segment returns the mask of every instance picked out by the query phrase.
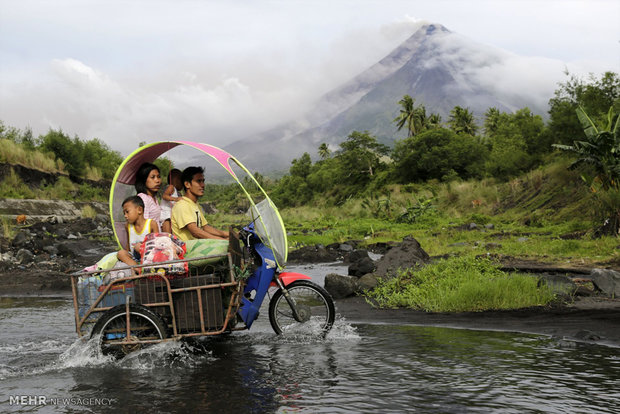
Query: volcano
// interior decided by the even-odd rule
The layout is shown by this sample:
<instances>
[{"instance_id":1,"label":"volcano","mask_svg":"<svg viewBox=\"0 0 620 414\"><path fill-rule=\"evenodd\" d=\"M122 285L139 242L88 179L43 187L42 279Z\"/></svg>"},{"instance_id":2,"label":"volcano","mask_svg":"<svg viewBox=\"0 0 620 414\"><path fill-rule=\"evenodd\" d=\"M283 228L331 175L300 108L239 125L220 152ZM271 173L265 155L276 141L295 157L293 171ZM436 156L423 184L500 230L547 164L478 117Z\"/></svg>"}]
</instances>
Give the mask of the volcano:
<instances>
[{"instance_id":1,"label":"volcano","mask_svg":"<svg viewBox=\"0 0 620 414\"><path fill-rule=\"evenodd\" d=\"M353 131L367 131L381 142L390 146L396 139L406 138L405 130L398 131L393 120L399 113L398 101L406 94L414 98L417 104L425 105L427 114L438 113L445 122L454 106L467 107L480 120L488 108L493 107L510 112L528 105L535 113L543 113L545 109L536 107L528 97L501 88L498 84L506 85L510 80L505 78L507 63L513 55L505 51L478 44L452 32L440 24L424 24L415 33L384 58L346 83L324 95L318 102L313 110L302 120L287 123L251 138L233 143L225 148L251 168L264 172L289 169L291 160L307 152L316 158L318 146L324 142L335 148Z\"/></svg>"}]
</instances>

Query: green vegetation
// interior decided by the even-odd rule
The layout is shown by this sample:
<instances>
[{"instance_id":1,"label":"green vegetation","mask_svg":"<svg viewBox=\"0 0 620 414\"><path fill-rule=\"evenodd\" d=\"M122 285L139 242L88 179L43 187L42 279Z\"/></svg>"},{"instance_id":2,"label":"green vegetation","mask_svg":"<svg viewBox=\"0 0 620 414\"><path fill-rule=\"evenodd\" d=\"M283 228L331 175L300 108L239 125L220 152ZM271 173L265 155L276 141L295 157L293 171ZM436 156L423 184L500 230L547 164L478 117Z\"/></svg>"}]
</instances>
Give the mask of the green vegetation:
<instances>
[{"instance_id":1,"label":"green vegetation","mask_svg":"<svg viewBox=\"0 0 620 414\"><path fill-rule=\"evenodd\" d=\"M54 184L48 184L44 183L37 188L27 185L11 168L8 174L0 182L0 196L4 198L31 199L67 199L79 201L106 201L108 197L108 191L102 188L98 188L88 184L77 184L71 181L68 177L62 176L58 178Z\"/></svg>"},{"instance_id":2,"label":"green vegetation","mask_svg":"<svg viewBox=\"0 0 620 414\"><path fill-rule=\"evenodd\" d=\"M0 221L2 228L2 235L5 239L12 240L15 236L17 233L16 227L9 219L4 217L0 217Z\"/></svg>"},{"instance_id":3,"label":"green vegetation","mask_svg":"<svg viewBox=\"0 0 620 414\"><path fill-rule=\"evenodd\" d=\"M61 159L56 160L52 155L36 150L29 150L25 147L9 139L4 138L0 138L0 162L12 164L19 164L31 168L49 172L64 172L64 163Z\"/></svg>"},{"instance_id":4,"label":"green vegetation","mask_svg":"<svg viewBox=\"0 0 620 414\"><path fill-rule=\"evenodd\" d=\"M358 240L363 244L396 241L411 233L431 256L449 257L422 269L403 269L397 278L382 283L370 296L381 306L408 306L431 311L499 309L541 305L553 300L550 292L533 278L502 273L489 259L510 256L564 266L582 265L617 266L620 262L618 235L620 228L620 77L610 72L584 80L573 76L559 86L549 105L549 122L524 107L510 114L490 107L479 124L469 109L455 105L446 123L407 94L398 103L401 113L393 120L398 130L406 129L408 137L395 141L392 149L379 142L369 131L354 131L336 148L323 142L317 149L317 161L307 153L292 161L288 173L278 180L254 175L281 209L292 246ZM75 176L110 179L122 159L97 139L85 142L53 130L35 139L29 130L22 131L0 125L0 161L23 164L50 171L66 171ZM77 186L66 178L33 190L11 172L0 183L0 197L106 199L106 195L91 186ZM250 205L235 185L208 185L208 199L220 212L210 218L219 227L246 223L241 215ZM165 178L173 163L163 157L156 162Z\"/></svg>"},{"instance_id":5,"label":"green vegetation","mask_svg":"<svg viewBox=\"0 0 620 414\"><path fill-rule=\"evenodd\" d=\"M452 255L487 254L534 260L567 267L578 265L591 266L608 266L620 263L620 252L617 237L597 235L593 228L597 221L596 194L589 191L582 183L577 172L568 170L569 160L562 159L507 182L500 182L490 179L443 183L439 182L410 185L392 185L386 192L364 199L351 199L339 206L330 205L326 200L316 206L291 207L281 210L289 235L289 240L292 247L319 243L327 244L349 240L360 240L364 244L401 240L411 233L431 256ZM408 214L415 218L406 222L400 218ZM470 223L476 223L477 229L469 230Z\"/></svg>"},{"instance_id":6,"label":"green vegetation","mask_svg":"<svg viewBox=\"0 0 620 414\"><path fill-rule=\"evenodd\" d=\"M7 127L0 120L0 162L18 164L48 172L66 172L77 177L87 178L92 180L111 179L122 160L121 154L112 150L104 143L98 139L83 141L78 137L70 138L60 130L50 129L47 134L34 138L30 129L23 131L13 127Z\"/></svg>"},{"instance_id":7,"label":"green vegetation","mask_svg":"<svg viewBox=\"0 0 620 414\"><path fill-rule=\"evenodd\" d=\"M397 277L381 281L377 288L368 293L368 297L382 307L405 307L433 312L446 312L478 311L493 309L514 309L533 306L546 305L554 299L554 295L546 285L539 286L539 281L529 276L502 272L489 259L469 257L456 257L437 261L420 269L405 269L400 271Z\"/></svg>"}]
</instances>

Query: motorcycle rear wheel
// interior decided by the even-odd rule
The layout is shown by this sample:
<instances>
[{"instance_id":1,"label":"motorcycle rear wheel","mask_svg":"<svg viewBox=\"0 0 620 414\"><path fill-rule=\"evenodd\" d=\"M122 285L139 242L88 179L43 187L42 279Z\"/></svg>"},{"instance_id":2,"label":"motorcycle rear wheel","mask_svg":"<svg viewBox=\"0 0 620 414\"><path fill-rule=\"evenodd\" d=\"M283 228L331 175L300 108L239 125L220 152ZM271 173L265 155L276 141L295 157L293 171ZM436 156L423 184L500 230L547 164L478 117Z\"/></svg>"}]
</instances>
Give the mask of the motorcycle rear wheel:
<instances>
[{"instance_id":1,"label":"motorcycle rear wheel","mask_svg":"<svg viewBox=\"0 0 620 414\"><path fill-rule=\"evenodd\" d=\"M307 280L298 280L285 287L296 305L298 316L298 321L294 316L293 311L281 289L276 292L270 301L269 308L269 320L276 334L299 333L311 333L326 334L331 328L335 319L335 307L332 299L325 289Z\"/></svg>"},{"instance_id":2,"label":"motorcycle rear wheel","mask_svg":"<svg viewBox=\"0 0 620 414\"><path fill-rule=\"evenodd\" d=\"M149 344L132 343L131 340L151 340L155 341L162 340L167 338L167 328L165 323L161 317L147 307L135 304L129 305L130 327L130 340L126 340L127 332L127 311L125 305L120 305L113 308L104 313L94 326L90 337L92 338L99 334L99 346L104 355L111 355L118 359L123 357L134 351L144 348Z\"/></svg>"}]
</instances>

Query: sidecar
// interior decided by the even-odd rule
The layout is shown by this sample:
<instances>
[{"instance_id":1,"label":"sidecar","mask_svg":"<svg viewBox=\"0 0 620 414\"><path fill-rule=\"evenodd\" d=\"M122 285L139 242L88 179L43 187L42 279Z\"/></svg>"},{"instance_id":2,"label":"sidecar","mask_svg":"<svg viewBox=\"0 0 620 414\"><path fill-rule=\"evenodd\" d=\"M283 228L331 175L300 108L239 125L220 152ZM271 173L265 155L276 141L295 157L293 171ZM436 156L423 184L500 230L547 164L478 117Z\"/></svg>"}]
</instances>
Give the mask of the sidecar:
<instances>
[{"instance_id":1,"label":"sidecar","mask_svg":"<svg viewBox=\"0 0 620 414\"><path fill-rule=\"evenodd\" d=\"M229 230L229 240L200 240L187 242L187 253L183 259L132 266L118 266L115 253L108 254L94 266L71 275L77 335L97 337L103 353L120 357L150 344L196 336L219 335L251 327L267 294L273 293L269 305L269 318L274 331L279 334L294 330L298 326L313 327L322 335L332 327L335 315L333 300L323 288L311 282L309 277L301 274L284 272L287 255L286 232L278 210L254 177L238 160L222 150L205 144L182 141L168 141L145 145L126 158L116 172L110 194L110 215L118 246L125 245L124 219L121 207L122 200L135 192L132 185L135 178L135 172L143 162L151 162L164 153L178 146L190 147L207 155L226 170L240 186L249 203L248 213L250 224L239 232ZM256 204L254 198L246 187L252 181L262 200ZM233 165L246 176L244 186L233 169ZM178 268L187 269L179 273Z\"/></svg>"}]
</instances>

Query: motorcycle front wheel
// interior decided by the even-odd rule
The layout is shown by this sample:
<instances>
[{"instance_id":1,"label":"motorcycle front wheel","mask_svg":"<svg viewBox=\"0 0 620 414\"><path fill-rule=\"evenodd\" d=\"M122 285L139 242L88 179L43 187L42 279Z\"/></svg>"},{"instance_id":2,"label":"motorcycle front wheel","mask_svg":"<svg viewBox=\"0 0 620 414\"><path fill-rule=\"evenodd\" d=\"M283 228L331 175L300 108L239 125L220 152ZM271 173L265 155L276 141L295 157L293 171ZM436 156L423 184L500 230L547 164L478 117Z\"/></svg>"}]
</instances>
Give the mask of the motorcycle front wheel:
<instances>
[{"instance_id":1,"label":"motorcycle front wheel","mask_svg":"<svg viewBox=\"0 0 620 414\"><path fill-rule=\"evenodd\" d=\"M331 296L321 287L307 280L297 280L286 287L290 299L294 302L297 312L296 318L289 302L280 288L270 300L269 309L269 317L271 325L276 334L297 333L324 334L330 330L335 320L335 308Z\"/></svg>"}]
</instances>

